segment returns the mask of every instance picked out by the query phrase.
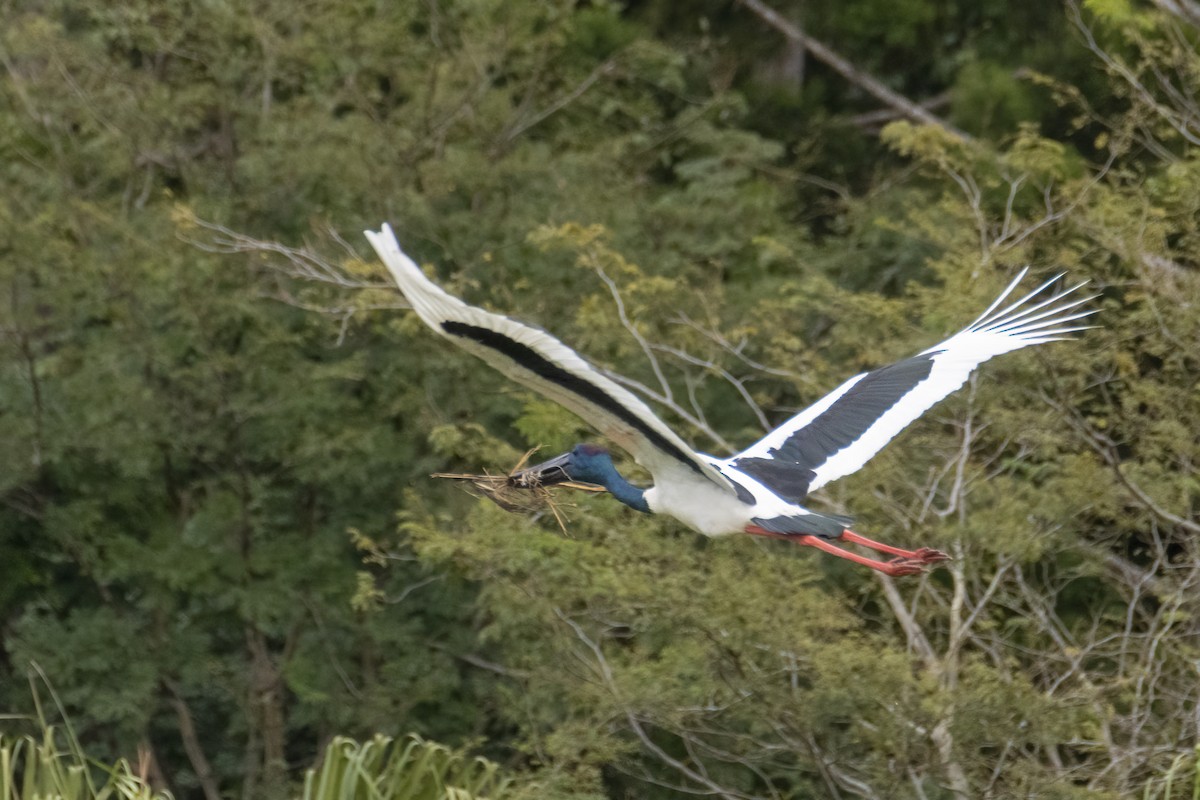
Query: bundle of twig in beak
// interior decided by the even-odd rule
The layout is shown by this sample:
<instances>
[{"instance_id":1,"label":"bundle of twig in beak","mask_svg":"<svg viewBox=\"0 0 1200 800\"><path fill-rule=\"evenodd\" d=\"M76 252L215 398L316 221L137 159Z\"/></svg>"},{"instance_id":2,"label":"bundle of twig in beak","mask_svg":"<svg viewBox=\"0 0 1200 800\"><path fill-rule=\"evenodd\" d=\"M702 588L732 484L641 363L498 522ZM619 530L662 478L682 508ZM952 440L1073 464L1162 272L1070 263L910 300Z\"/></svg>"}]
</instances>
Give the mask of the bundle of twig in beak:
<instances>
[{"instance_id":1,"label":"bundle of twig in beak","mask_svg":"<svg viewBox=\"0 0 1200 800\"><path fill-rule=\"evenodd\" d=\"M565 531L565 517L561 510L562 503L557 501L550 488L565 488L595 493L607 491L602 487L594 484L569 481L557 483L552 487L541 485L527 478L519 486L509 479L524 468L537 447L524 454L518 463L506 475L453 473L434 473L431 477L460 481L470 485L469 492L486 497L506 511L517 513L532 514L548 510L554 517L559 526Z\"/></svg>"}]
</instances>

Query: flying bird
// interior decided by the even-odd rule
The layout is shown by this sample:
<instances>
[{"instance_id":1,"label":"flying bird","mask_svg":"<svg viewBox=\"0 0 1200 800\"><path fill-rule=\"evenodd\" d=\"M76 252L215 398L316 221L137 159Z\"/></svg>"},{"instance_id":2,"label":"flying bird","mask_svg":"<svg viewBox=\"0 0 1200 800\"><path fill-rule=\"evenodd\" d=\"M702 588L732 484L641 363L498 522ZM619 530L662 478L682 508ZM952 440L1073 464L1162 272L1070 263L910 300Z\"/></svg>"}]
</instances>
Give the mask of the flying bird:
<instances>
[{"instance_id":1,"label":"flying bird","mask_svg":"<svg viewBox=\"0 0 1200 800\"><path fill-rule=\"evenodd\" d=\"M817 548L892 576L910 575L949 557L931 548L908 550L871 540L848 529L851 518L814 511L801 505L810 492L856 471L930 407L963 385L975 367L997 355L1062 338L1091 326L1071 324L1094 312L1077 308L1092 298L1075 294L1087 281L1058 292L1048 291L1060 275L1000 309L1026 274L1024 269L974 322L946 340L910 358L853 377L742 452L724 459L696 452L637 397L550 334L501 315L470 306L436 286L401 249L390 227L364 232L414 310L428 326L510 378L573 411L652 474L653 486L637 487L619 473L608 450L595 444L580 444L567 453L514 474L508 481L519 488L574 481L602 485L620 502L640 512L669 515L707 536L743 533L779 538ZM835 543L854 543L893 557L885 562L847 550Z\"/></svg>"}]
</instances>

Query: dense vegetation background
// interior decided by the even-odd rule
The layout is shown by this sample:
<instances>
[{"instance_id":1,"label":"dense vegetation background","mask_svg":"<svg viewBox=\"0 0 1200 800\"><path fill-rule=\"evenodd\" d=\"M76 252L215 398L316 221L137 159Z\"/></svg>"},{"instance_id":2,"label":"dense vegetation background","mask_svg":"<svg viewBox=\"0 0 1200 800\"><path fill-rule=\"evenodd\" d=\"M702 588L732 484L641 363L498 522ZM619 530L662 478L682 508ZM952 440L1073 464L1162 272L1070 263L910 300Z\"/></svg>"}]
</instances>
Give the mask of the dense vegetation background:
<instances>
[{"instance_id":1,"label":"dense vegetation background","mask_svg":"<svg viewBox=\"0 0 1200 800\"><path fill-rule=\"evenodd\" d=\"M466 0L269 2L1 0L0 38L0 711L26 712L32 661L57 689L84 745L99 758L138 755L154 783L187 798L284 796L332 737L417 734L497 760L520 791L537 798L1111 798L1168 795L1167 778L1190 770L1200 722L1200 392L1200 55L1200 9L1193 0L1020 0L715 0L608 2ZM893 581L782 542L702 539L668 519L646 519L605 498L574 498L565 534L550 517L514 516L427 477L432 471L508 469L528 446L560 447L592 438L580 421L507 383L419 326L358 234L386 220L453 292L552 330L600 364L620 369L700 448L727 454L856 372L923 349L970 320L1022 266L1094 282L1102 327L1072 341L1001 359L854 477L834 484L813 503L857 515L864 534L949 550L956 560L924 577Z\"/></svg>"}]
</instances>

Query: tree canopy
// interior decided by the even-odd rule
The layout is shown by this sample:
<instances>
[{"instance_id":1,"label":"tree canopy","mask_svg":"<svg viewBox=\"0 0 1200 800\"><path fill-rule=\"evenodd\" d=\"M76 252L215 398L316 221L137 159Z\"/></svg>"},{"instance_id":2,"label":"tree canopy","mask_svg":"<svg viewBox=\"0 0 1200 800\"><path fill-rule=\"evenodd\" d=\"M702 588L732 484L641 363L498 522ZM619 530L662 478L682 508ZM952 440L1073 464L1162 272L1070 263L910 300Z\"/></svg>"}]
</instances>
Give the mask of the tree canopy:
<instances>
[{"instance_id":1,"label":"tree canopy","mask_svg":"<svg viewBox=\"0 0 1200 800\"><path fill-rule=\"evenodd\" d=\"M50 680L84 747L101 759L144 763L155 788L205 800L293 796L330 741L431 741L499 763L507 796L550 798L1180 798L1198 746L1200 627L1200 149L1200 10L1193 1L828 0L265 2L3 0L0 9L0 442L0 712L28 713L30 664ZM549 514L512 515L429 474L508 470L529 447L564 448L592 437L584 421L511 385L421 327L358 232L385 221L452 293L544 328L621 375L699 449L728 455L856 373L924 349L972 320L1019 268L1093 282L1098 327L1073 340L998 359L857 474L823 489L813 506L855 516L863 533L946 550L955 560L924 577L894 581L780 542L702 538L670 520L638 516L608 498L562 494L565 527Z\"/></svg>"}]
</instances>

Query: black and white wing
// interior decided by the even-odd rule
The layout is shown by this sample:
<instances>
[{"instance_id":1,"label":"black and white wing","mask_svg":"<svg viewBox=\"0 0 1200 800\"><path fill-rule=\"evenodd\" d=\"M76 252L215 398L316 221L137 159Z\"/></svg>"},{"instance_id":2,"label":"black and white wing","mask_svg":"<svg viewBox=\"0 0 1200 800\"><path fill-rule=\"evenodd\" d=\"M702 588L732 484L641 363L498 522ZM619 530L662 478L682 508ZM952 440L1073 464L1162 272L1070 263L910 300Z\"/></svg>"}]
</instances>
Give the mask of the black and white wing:
<instances>
[{"instance_id":1,"label":"black and white wing","mask_svg":"<svg viewBox=\"0 0 1200 800\"><path fill-rule=\"evenodd\" d=\"M1089 327L1069 325L1094 311L1072 311L1091 298L1072 296L1085 282L1035 302L1060 276L1055 277L1019 300L997 311L1027 273L1025 269L974 323L947 340L911 358L854 377L728 462L791 501L799 502L805 495L829 482L857 471L909 424L942 399L963 385L974 368L993 357L1029 346L1066 338L1066 334Z\"/></svg>"},{"instance_id":2,"label":"black and white wing","mask_svg":"<svg viewBox=\"0 0 1200 800\"><path fill-rule=\"evenodd\" d=\"M389 225L385 224L380 232L364 232L417 314L428 326L515 381L566 407L626 451L655 476L681 468L731 492L735 489L717 469L699 456L651 411L644 402L587 363L582 357L548 333L508 318L468 305L437 287L401 249Z\"/></svg>"}]
</instances>

